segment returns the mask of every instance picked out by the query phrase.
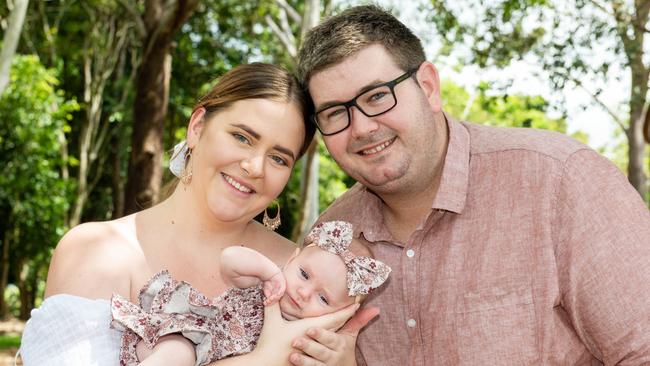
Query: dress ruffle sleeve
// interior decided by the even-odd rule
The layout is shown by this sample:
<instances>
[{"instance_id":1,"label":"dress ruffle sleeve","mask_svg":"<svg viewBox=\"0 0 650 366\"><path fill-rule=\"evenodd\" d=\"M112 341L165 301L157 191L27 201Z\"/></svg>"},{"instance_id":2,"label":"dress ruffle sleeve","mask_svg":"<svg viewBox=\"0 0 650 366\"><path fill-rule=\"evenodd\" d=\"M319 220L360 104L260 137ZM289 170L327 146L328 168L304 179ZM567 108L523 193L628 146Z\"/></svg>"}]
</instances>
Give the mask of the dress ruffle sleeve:
<instances>
[{"instance_id":1,"label":"dress ruffle sleeve","mask_svg":"<svg viewBox=\"0 0 650 366\"><path fill-rule=\"evenodd\" d=\"M111 320L110 305L108 300L96 300L65 294L58 294L45 299L39 308L32 310L30 319L27 323L22 336L20 350L24 366L56 366L60 365L73 366L113 366L119 364L119 349L122 333L109 327Z\"/></svg>"},{"instance_id":2,"label":"dress ruffle sleeve","mask_svg":"<svg viewBox=\"0 0 650 366\"><path fill-rule=\"evenodd\" d=\"M186 282L174 280L168 271L160 271L142 289L139 296L140 306L131 303L126 299L116 294L111 298L112 327L123 331L120 359L122 365L129 366L138 364L135 347L141 339L148 348L153 348L160 337L171 334L181 334L195 344L196 356L196 366L204 365L229 356L250 352L253 348L261 331L263 320L263 310L261 286L245 289L230 289L212 301L199 292Z\"/></svg>"}]
</instances>

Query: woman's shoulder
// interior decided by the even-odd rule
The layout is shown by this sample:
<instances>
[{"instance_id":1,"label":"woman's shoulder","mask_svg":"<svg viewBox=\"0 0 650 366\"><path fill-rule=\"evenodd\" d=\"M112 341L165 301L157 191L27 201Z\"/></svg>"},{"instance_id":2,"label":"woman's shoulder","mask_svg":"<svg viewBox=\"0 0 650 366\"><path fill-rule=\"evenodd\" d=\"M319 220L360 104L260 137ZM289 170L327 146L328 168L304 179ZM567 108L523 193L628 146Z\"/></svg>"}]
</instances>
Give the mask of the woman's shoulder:
<instances>
[{"instance_id":1,"label":"woman's shoulder","mask_svg":"<svg viewBox=\"0 0 650 366\"><path fill-rule=\"evenodd\" d=\"M134 228L130 227L132 218L127 217L122 219L104 222L93 222L81 224L70 230L60 241L55 249L49 269L46 292L46 296L63 293L85 297L92 299L99 298L107 299L114 293L119 293L129 297L129 291L132 268L136 267L135 263L143 256L137 241Z\"/></svg>"},{"instance_id":2,"label":"woman's shoulder","mask_svg":"<svg viewBox=\"0 0 650 366\"><path fill-rule=\"evenodd\" d=\"M287 239L275 232L267 229L262 225L256 222L254 225L252 232L253 238L251 241L251 248L256 250L268 257L275 263L282 266L295 250L297 248L297 244Z\"/></svg>"},{"instance_id":3,"label":"woman's shoulder","mask_svg":"<svg viewBox=\"0 0 650 366\"><path fill-rule=\"evenodd\" d=\"M55 254L61 254L65 256L84 257L91 259L98 256L105 255L110 255L107 259L114 259L114 256L122 254L133 254L134 251L138 251L139 245L136 238L134 225L132 217L126 217L120 219L102 222L90 222L81 224L68 231L59 242L55 250Z\"/></svg>"}]
</instances>

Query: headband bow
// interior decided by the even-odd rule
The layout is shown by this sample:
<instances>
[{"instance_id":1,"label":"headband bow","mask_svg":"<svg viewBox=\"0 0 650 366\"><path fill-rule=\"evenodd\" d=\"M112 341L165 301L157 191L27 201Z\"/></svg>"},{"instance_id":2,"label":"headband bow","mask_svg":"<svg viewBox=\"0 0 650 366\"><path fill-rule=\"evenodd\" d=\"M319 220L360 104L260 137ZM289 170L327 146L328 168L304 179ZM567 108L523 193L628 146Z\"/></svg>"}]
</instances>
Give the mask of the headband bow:
<instances>
[{"instance_id":1,"label":"headband bow","mask_svg":"<svg viewBox=\"0 0 650 366\"><path fill-rule=\"evenodd\" d=\"M384 283L391 271L391 268L379 261L369 257L361 256L357 256L348 249L352 240L353 232L351 223L343 221L329 221L320 223L315 226L305 239L306 244L316 245L322 249L339 256L343 259L347 269L347 285L349 292L349 296L354 296L362 294L367 294Z\"/></svg>"}]
</instances>

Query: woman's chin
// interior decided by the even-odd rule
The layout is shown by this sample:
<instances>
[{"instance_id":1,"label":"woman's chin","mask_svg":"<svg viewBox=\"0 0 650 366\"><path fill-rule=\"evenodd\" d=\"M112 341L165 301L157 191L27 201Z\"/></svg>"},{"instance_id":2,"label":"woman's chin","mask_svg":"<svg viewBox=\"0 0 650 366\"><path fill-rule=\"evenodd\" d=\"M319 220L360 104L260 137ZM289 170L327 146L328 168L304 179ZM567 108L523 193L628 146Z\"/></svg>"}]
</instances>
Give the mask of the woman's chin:
<instances>
[{"instance_id":1,"label":"woman's chin","mask_svg":"<svg viewBox=\"0 0 650 366\"><path fill-rule=\"evenodd\" d=\"M242 207L236 207L222 204L214 203L207 205L215 220L225 223L233 223L239 221L245 218L253 218L258 214L254 213L248 212L248 210L243 210ZM262 211L260 208L260 212Z\"/></svg>"}]
</instances>

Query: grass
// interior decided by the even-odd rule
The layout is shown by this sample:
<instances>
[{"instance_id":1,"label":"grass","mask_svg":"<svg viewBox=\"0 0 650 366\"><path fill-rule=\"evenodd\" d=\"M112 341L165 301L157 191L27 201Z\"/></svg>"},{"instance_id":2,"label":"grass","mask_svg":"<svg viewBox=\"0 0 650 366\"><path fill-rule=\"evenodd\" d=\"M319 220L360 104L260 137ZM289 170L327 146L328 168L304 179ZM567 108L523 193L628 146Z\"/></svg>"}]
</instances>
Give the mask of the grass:
<instances>
[{"instance_id":1,"label":"grass","mask_svg":"<svg viewBox=\"0 0 650 366\"><path fill-rule=\"evenodd\" d=\"M0 350L10 348L17 348L20 346L21 336L19 335L0 335Z\"/></svg>"}]
</instances>

